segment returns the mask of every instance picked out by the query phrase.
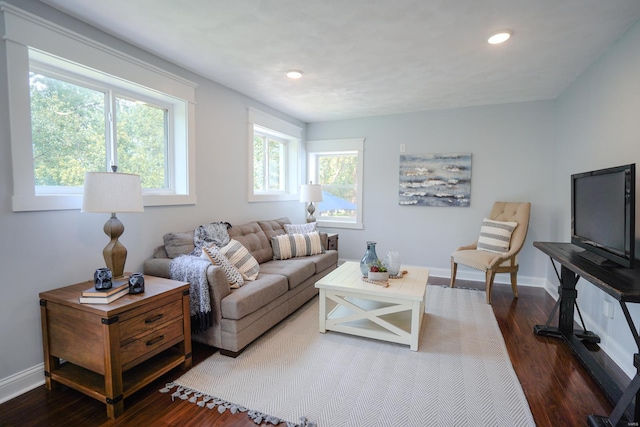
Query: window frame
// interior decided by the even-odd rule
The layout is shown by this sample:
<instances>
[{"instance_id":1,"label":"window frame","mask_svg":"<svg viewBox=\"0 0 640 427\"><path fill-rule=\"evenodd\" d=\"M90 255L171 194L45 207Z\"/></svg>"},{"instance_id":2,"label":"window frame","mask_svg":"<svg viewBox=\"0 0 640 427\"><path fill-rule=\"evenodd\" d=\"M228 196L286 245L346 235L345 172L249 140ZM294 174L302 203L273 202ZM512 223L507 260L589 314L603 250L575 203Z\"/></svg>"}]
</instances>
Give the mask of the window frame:
<instances>
[{"instance_id":1,"label":"window frame","mask_svg":"<svg viewBox=\"0 0 640 427\"><path fill-rule=\"evenodd\" d=\"M299 199L299 187L301 179L301 159L300 161L302 128L253 108L248 108L248 150L247 155L248 163L247 178L248 176L247 198L248 202L290 201ZM284 170L285 176L280 178L285 182L283 191L264 191L254 189L254 141L256 134L261 134L286 142L286 156Z\"/></svg>"},{"instance_id":2,"label":"window frame","mask_svg":"<svg viewBox=\"0 0 640 427\"><path fill-rule=\"evenodd\" d=\"M270 184L269 177L271 169L269 165L272 163L269 156L269 146L271 141L278 143L280 147L279 169L286 171L289 160L288 157L288 146L289 142L287 139L276 136L254 125L253 149L255 150L256 136L260 136L263 140L263 148L265 155L263 161L263 184L262 189L256 189L254 180L254 194L285 194L287 190L287 183L286 178L287 174L279 174L278 179L278 190L270 189ZM255 170L255 156L254 154L254 172Z\"/></svg>"},{"instance_id":3,"label":"window frame","mask_svg":"<svg viewBox=\"0 0 640 427\"><path fill-rule=\"evenodd\" d=\"M316 220L319 227L343 228L348 229L363 229L363 181L364 171L363 167L364 163L364 138L350 138L352 139L322 140L307 141L306 145L307 157L307 180L317 182L318 173L316 156L321 155L330 155L344 153L356 153L357 157L356 173L356 214L355 221L349 221L333 219L330 220L317 215Z\"/></svg>"},{"instance_id":4,"label":"window frame","mask_svg":"<svg viewBox=\"0 0 640 427\"><path fill-rule=\"evenodd\" d=\"M104 132L105 146L104 171L110 171L109 164L119 165L118 156L118 145L117 136L118 118L115 111L117 99L122 99L137 102L143 102L148 105L165 111L164 131L165 137L164 152L164 178L165 186L161 188L142 188L143 194L173 194L174 183L172 179L174 166L172 161L173 157L174 138L170 130L175 115L174 105L166 100L164 96L156 97L151 97L147 94L113 86L105 82L66 69L62 69L45 62L41 62L43 53L36 53L40 59L31 59L29 71L42 75L104 94L105 120L105 128ZM82 194L83 190L82 186L39 186L34 184L36 196L67 194ZM30 57L34 56L30 50Z\"/></svg>"},{"instance_id":5,"label":"window frame","mask_svg":"<svg viewBox=\"0 0 640 427\"><path fill-rule=\"evenodd\" d=\"M76 74L113 85L123 95L148 98L155 105L170 104L174 115L167 123L173 143L169 148L167 159L171 166L168 178L171 189L144 191L143 196L144 206L195 204L195 92L196 84L55 24L3 2L0 6L5 21L4 36L6 49L10 112L9 122L12 154L13 186L12 208L15 212L26 211L81 209L82 194L37 194L35 186L31 128L29 74L31 61L42 63L55 69L63 69L66 76Z\"/></svg>"}]
</instances>

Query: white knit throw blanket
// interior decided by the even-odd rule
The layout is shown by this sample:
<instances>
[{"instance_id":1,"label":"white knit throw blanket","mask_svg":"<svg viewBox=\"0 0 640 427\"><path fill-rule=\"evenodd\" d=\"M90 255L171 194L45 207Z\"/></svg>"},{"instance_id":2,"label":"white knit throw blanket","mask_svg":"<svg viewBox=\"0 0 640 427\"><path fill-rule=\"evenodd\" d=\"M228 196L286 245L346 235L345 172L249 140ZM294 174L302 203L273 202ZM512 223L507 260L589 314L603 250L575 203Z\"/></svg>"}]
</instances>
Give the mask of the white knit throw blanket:
<instances>
[{"instance_id":1,"label":"white knit throw blanket","mask_svg":"<svg viewBox=\"0 0 640 427\"><path fill-rule=\"evenodd\" d=\"M207 276L207 270L211 263L208 259L204 259L193 255L183 255L172 259L170 266L170 273L171 279L190 283L190 303L191 325L192 332L200 332L206 329L212 325L212 316L210 298Z\"/></svg>"},{"instance_id":2,"label":"white knit throw blanket","mask_svg":"<svg viewBox=\"0 0 640 427\"><path fill-rule=\"evenodd\" d=\"M177 257L172 260L170 267L170 275L172 280L188 281L190 285L191 328L193 333L202 332L213 324L213 315L211 309L210 297L206 272L211 262L207 259L200 258L203 248L215 244L222 247L229 243L230 239L227 229L232 227L229 222L217 222L202 225L194 230L194 249L190 254Z\"/></svg>"}]
</instances>

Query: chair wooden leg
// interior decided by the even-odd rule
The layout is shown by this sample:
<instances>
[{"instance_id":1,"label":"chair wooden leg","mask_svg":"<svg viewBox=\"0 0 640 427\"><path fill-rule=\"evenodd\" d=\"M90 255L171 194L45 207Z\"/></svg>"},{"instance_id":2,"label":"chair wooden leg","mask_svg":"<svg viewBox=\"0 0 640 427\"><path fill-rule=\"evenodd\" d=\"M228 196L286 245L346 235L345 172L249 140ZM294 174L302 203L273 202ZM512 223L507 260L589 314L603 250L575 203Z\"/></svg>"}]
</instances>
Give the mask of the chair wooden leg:
<instances>
[{"instance_id":1,"label":"chair wooden leg","mask_svg":"<svg viewBox=\"0 0 640 427\"><path fill-rule=\"evenodd\" d=\"M515 298L518 298L517 283L517 272L512 272L510 273L511 279L511 285L513 292Z\"/></svg>"},{"instance_id":2,"label":"chair wooden leg","mask_svg":"<svg viewBox=\"0 0 640 427\"><path fill-rule=\"evenodd\" d=\"M494 280L495 276L495 271L493 270L487 270L486 273L486 302L487 304L491 304L491 293Z\"/></svg>"},{"instance_id":3,"label":"chair wooden leg","mask_svg":"<svg viewBox=\"0 0 640 427\"><path fill-rule=\"evenodd\" d=\"M454 286L457 270L457 263L454 262L453 257L451 260L451 276L450 287L453 288Z\"/></svg>"}]
</instances>

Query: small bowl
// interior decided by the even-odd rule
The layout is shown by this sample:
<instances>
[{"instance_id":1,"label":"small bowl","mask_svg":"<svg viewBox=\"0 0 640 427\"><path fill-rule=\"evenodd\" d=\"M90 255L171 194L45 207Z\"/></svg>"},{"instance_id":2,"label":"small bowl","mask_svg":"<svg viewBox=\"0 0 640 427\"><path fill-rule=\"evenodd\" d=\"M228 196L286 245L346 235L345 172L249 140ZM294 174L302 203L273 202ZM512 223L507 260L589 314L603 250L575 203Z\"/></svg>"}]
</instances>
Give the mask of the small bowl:
<instances>
[{"instance_id":1,"label":"small bowl","mask_svg":"<svg viewBox=\"0 0 640 427\"><path fill-rule=\"evenodd\" d=\"M372 271L368 272L368 279L371 280L384 282L388 280L389 278L389 273L387 272L370 272Z\"/></svg>"}]
</instances>

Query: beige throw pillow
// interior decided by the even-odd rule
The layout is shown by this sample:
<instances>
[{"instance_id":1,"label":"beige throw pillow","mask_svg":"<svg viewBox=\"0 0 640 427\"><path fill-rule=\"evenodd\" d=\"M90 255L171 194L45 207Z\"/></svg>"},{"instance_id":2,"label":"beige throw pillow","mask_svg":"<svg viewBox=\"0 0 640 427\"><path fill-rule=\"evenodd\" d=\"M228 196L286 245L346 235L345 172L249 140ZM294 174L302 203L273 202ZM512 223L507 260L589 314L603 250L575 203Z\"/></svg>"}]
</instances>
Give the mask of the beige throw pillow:
<instances>
[{"instance_id":1,"label":"beige throw pillow","mask_svg":"<svg viewBox=\"0 0 640 427\"><path fill-rule=\"evenodd\" d=\"M227 245L220 249L222 254L224 254L227 258L240 272L245 280L252 281L256 279L259 273L259 265L257 261L243 245L235 239L231 239Z\"/></svg>"},{"instance_id":2,"label":"beige throw pillow","mask_svg":"<svg viewBox=\"0 0 640 427\"><path fill-rule=\"evenodd\" d=\"M221 267L230 284L230 288L240 288L244 283L244 279L242 275L220 250L217 246L213 245L208 247L204 247L200 258L208 259L215 265Z\"/></svg>"},{"instance_id":3,"label":"beige throw pillow","mask_svg":"<svg viewBox=\"0 0 640 427\"><path fill-rule=\"evenodd\" d=\"M301 234L291 234L275 236L271 238L272 247L274 254L273 260L283 260L297 257L308 256L322 253L323 250L318 231L313 233Z\"/></svg>"}]
</instances>

